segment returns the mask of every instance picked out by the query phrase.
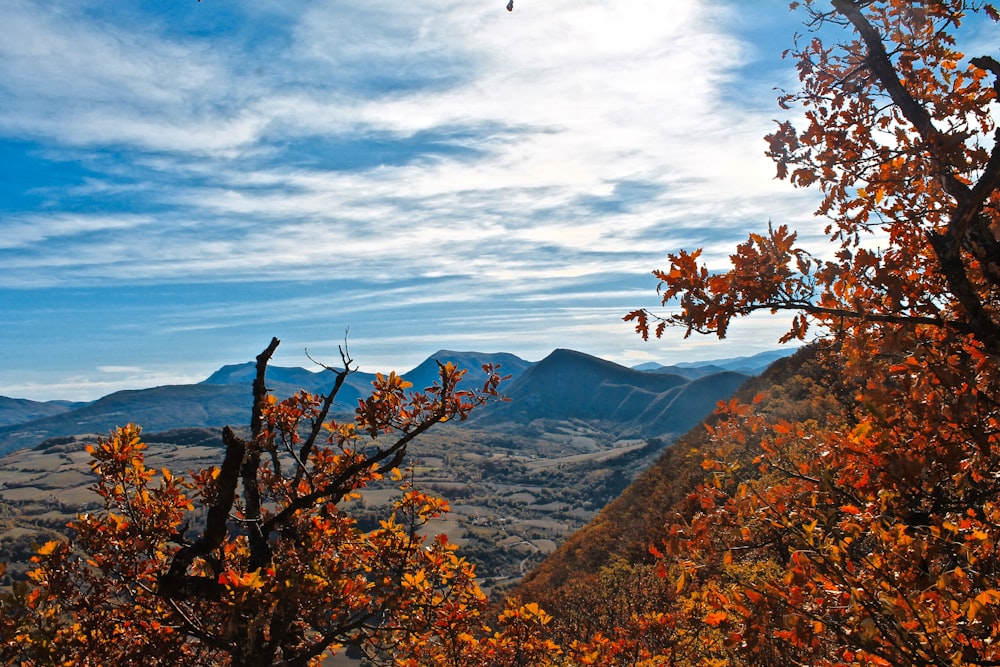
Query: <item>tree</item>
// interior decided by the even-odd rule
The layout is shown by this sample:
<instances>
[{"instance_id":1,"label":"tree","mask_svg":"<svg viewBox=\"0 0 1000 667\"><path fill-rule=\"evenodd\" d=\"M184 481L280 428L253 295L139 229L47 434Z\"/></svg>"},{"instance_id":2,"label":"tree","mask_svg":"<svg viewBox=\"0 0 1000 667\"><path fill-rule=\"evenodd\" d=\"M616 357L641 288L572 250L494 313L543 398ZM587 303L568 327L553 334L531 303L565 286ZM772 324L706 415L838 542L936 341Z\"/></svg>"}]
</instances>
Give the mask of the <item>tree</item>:
<instances>
[{"instance_id":1,"label":"tree","mask_svg":"<svg viewBox=\"0 0 1000 667\"><path fill-rule=\"evenodd\" d=\"M714 429L717 451L704 462L714 476L696 492L704 510L691 521L671 526L664 561L688 564L688 591L715 602L711 626L724 629L733 658L751 665L778 659L797 664L1000 665L1000 552L1000 307L1000 144L996 118L1000 63L988 55L968 59L957 47L969 22L997 21L998 11L988 3L964 0L832 0L828 6L808 0L799 3L815 36L792 49L803 87L780 98L782 106L804 110L805 130L783 121L766 140L780 176L798 187L818 186L824 196L816 214L828 218L825 230L835 248L830 258L818 258L796 244L796 234L781 225L751 236L734 251L731 270L715 273L699 263L699 251L673 253L668 271L657 271L663 306L677 300L678 312L666 315L639 310L628 315L642 336L662 336L668 326L725 337L731 319L759 310L797 312L783 340L804 339L811 325L821 327L828 363L846 397L842 414L826 414L824 424L766 418L751 405L729 405L730 420ZM840 30L851 36L832 42L829 33Z\"/></svg>"},{"instance_id":2,"label":"tree","mask_svg":"<svg viewBox=\"0 0 1000 667\"><path fill-rule=\"evenodd\" d=\"M964 0L912 2L856 2L833 0L831 11L821 11L817 0L802 2L814 30L830 24L853 27L856 39L829 47L817 37L793 50L803 89L780 97L782 107L802 106L809 126L801 132L785 121L767 139L780 176L800 187L818 185L825 196L816 214L829 217L826 232L838 247L835 260L821 260L795 245L796 235L783 226L753 235L732 255L733 270L715 274L697 263L700 251L670 254L670 269L658 272L663 305L679 297L680 313L664 317L642 310L627 315L644 337L654 322L657 336L670 324L724 337L731 319L760 309L798 311L788 338L804 338L811 319L836 330L848 323L855 331L864 325L925 331L943 329L951 336L971 335L985 351L1000 353L1000 319L996 307L1000 277L1000 243L996 235L996 195L1000 180L1000 152L997 148L995 108L1000 64L988 55L963 62L954 34L971 12L998 16L989 4ZM885 244L883 251L866 248L868 238Z\"/></svg>"},{"instance_id":3,"label":"tree","mask_svg":"<svg viewBox=\"0 0 1000 667\"><path fill-rule=\"evenodd\" d=\"M411 441L437 423L466 418L472 409L498 396L499 374L487 365L487 382L476 391L458 388L464 372L450 363L439 364L439 382L421 392L407 391L411 385L396 374L377 375L371 396L358 402L353 420L339 421L329 416L338 392L353 369L349 355L342 350L343 369L332 368L333 388L322 397L301 393L279 402L265 388L266 365L279 343L276 338L258 357L249 438L228 427L223 432L225 455L221 465L186 476L147 468L140 427L129 424L89 448L104 510L79 516L72 524L74 543L50 541L39 548L29 582L0 601L0 655L5 663L97 665L307 665L345 644L376 652L385 648L388 636L404 635L414 644L431 640L466 614L477 616L485 600L474 579L473 569L442 536L428 540L421 529L448 506L402 481L398 471ZM351 516L349 503L367 486L389 474L401 481L401 496L378 528L364 532ZM190 527L203 519L204 529L194 538Z\"/></svg>"}]
</instances>

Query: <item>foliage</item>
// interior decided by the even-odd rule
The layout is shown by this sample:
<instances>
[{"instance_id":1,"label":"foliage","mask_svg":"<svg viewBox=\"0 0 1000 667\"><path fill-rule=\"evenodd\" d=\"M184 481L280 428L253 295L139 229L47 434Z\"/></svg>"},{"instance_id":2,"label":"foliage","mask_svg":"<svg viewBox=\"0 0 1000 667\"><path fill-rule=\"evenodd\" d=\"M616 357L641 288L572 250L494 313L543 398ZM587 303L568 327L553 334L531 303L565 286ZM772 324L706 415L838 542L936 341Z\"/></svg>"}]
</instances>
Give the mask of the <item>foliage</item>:
<instances>
[{"instance_id":1,"label":"foliage","mask_svg":"<svg viewBox=\"0 0 1000 667\"><path fill-rule=\"evenodd\" d=\"M30 580L0 600L0 655L5 663L33 664L306 665L347 643L378 653L385 632L406 632L427 641L450 624L449 616L470 613L485 602L469 566L442 535L428 540L422 528L447 509L447 503L408 486L398 473L409 442L435 424L452 419L465 419L471 410L498 395L499 376L489 367L485 386L473 391L457 388L464 372L449 364L440 365L439 383L421 392L408 391L410 384L394 373L376 376L371 396L359 402L353 422L328 420L328 412L353 363L345 354L331 391L323 397L301 393L279 402L264 388L266 365L278 343L277 339L258 357L250 438L245 439L229 428L224 431L225 455L222 465L187 475L147 468L140 427L129 424L89 448L103 508L73 521L74 542L50 541L38 548ZM387 475L401 479L401 496L375 530L360 531L348 505L370 483ZM191 538L190 525L203 519L202 534Z\"/></svg>"},{"instance_id":2,"label":"foliage","mask_svg":"<svg viewBox=\"0 0 1000 667\"><path fill-rule=\"evenodd\" d=\"M761 309L798 311L784 340L805 337L811 324L827 332L826 359L850 391L841 416L831 415L827 423L769 418L750 404L732 403L712 433L717 449L704 460L711 477L694 492L703 511L670 526L661 558L664 573L681 570L680 599L707 600L712 608L702 622L723 631L721 645L706 635L705 656L740 664L889 665L998 664L1000 624L997 535L1000 465L1000 238L1000 151L996 123L999 63L989 56L967 59L956 47L961 28L970 20L997 20L997 11L986 3L957 0L926 2L832 0L830 11L811 0L801 3L817 36L793 49L803 89L781 97L782 106L804 109L805 130L783 121L767 140L779 174L797 186L818 186L824 195L817 213L830 219L825 231L836 249L830 258L817 258L796 244L796 235L782 225L751 236L732 256L732 269L716 274L698 262L700 251L671 254L669 270L657 272L664 305L677 298L680 311L665 317L641 310L628 315L643 336L662 335L668 325L724 336L732 319ZM834 26L852 30L851 41L825 42L819 35Z\"/></svg>"},{"instance_id":3,"label":"foliage","mask_svg":"<svg viewBox=\"0 0 1000 667\"><path fill-rule=\"evenodd\" d=\"M710 664L709 659L735 659L720 621L715 627L704 620L719 621L718 598L706 593L706 583L715 580L714 563L689 557L676 547L684 536L678 529L697 521L709 531L723 531L718 516L711 520L705 516L704 491L693 492L702 484L713 489L715 472L704 467L706 457L718 458L724 446L728 463L750 465L755 455L753 449L732 439L722 442L700 427L678 440L617 499L601 511L593 522L568 540L538 568L529 574L514 592L516 599L538 601L554 618L551 629L553 639L564 646L590 647L608 664L632 664L647 659L654 664ZM817 427L836 421L844 410L839 399L848 389L831 382L830 369L825 367L814 348L808 348L775 363L763 375L748 382L735 396L736 404L751 403L762 419L810 420ZM729 416L721 412L707 421L717 436L730 425ZM671 534L665 538L664 527L671 527Z\"/></svg>"},{"instance_id":4,"label":"foliage","mask_svg":"<svg viewBox=\"0 0 1000 667\"><path fill-rule=\"evenodd\" d=\"M996 236L996 193L1000 180L1000 155L994 150L997 85L987 81L1000 73L1000 63L988 56L967 60L956 48L956 31L974 12L997 13L989 4L959 0L923 2L856 2L833 0L833 11L821 12L818 1L802 3L816 29L830 22L854 28L855 40L830 46L816 37L792 51L804 88L781 97L783 107L802 106L808 125L802 132L785 121L767 139L780 176L799 186L818 185L824 196L817 213L831 219L825 230L837 248L834 259L819 259L796 245L796 234L782 226L751 236L732 254L733 269L714 274L698 262L700 250L670 255L670 269L656 272L664 304L678 297L681 312L664 318L642 310L629 314L641 335L662 334L668 324L724 337L731 319L760 309L799 311L786 338L804 338L811 320L835 329L849 325L852 335L871 330L974 338L980 348L995 354L1000 350L1000 331L995 304L1000 283L1000 243ZM884 247L872 250L870 239Z\"/></svg>"},{"instance_id":5,"label":"foliage","mask_svg":"<svg viewBox=\"0 0 1000 667\"><path fill-rule=\"evenodd\" d=\"M92 451L106 510L76 520L77 543L48 542L39 549L31 583L2 600L2 658L25 663L312 664L328 647L351 643L401 667L624 665L1000 665L1000 317L1000 136L996 124L1000 63L987 55L966 60L957 41L970 22L1000 20L993 6L976 0L831 0L798 2L814 35L791 50L803 88L780 98L783 106L804 111L804 131L785 121L766 139L781 178L820 189L832 254L817 257L798 245L796 233L779 224L737 246L729 271L713 272L699 262L700 250L671 254L669 270L657 271L664 305L679 304L673 315L636 311L627 316L642 336L663 336L668 326L725 336L732 320L758 310L796 311L785 340L804 339L812 326L824 333L815 362L825 375L785 377L782 392L728 402L709 425L699 446L667 454L682 466L636 535L624 534L642 506L615 504L598 517L591 547L574 538L559 551L570 562L597 553L600 567L576 578L544 569L532 579L553 584L544 604L509 602L491 624L470 566L443 537L426 541L419 529L447 505L405 485L395 510L375 531L361 532L343 505L366 484L398 468L412 437L497 395L495 373L479 393L455 389L461 372L442 365L440 385L410 395L401 377L380 377L351 424L326 419L347 364L327 397L300 395L280 403L266 396L263 373L274 344L260 356L250 440L227 429L223 466L186 478L145 468L138 428L122 428ZM196 540L187 539L188 519L205 513L205 529ZM837 42L826 35L839 29L851 35ZM645 554L620 553L629 541Z\"/></svg>"}]
</instances>

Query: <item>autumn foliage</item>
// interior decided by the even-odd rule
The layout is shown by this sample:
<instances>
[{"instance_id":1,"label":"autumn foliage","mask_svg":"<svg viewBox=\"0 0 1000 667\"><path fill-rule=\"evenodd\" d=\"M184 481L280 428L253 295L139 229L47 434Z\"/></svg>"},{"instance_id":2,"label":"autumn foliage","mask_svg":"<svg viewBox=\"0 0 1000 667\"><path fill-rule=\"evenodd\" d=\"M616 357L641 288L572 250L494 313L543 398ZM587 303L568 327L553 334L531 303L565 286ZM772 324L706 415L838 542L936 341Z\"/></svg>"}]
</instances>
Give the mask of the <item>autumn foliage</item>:
<instances>
[{"instance_id":1,"label":"autumn foliage","mask_svg":"<svg viewBox=\"0 0 1000 667\"><path fill-rule=\"evenodd\" d=\"M733 403L711 433L717 448L703 460L710 477L694 492L702 511L670 526L657 551L663 572L679 578L677 593L710 603L702 622L720 632L720 643L709 641L704 654L729 664L896 665L987 665L999 661L1000 603L997 520L1000 509L1000 309L1000 152L996 124L999 63L988 55L969 59L956 47L963 28L972 20L995 30L996 9L980 2L856 2L833 0L831 9L809 1L801 3L816 34L793 49L803 89L780 98L783 106L804 112L805 128L783 121L767 140L780 176L800 187L818 187L823 195L818 211L834 249L820 258L798 245L795 233L781 225L753 235L731 255L732 269L715 273L699 263L699 251L671 254L669 269L657 272L664 305L679 304L675 314L631 313L641 335L663 335L669 325L724 336L732 319L760 310L796 312L785 340L805 338L812 327L819 329L824 359L844 391L841 410L826 414L822 423L766 416L752 403ZM851 32L826 42L821 36L837 27Z\"/></svg>"},{"instance_id":2,"label":"autumn foliage","mask_svg":"<svg viewBox=\"0 0 1000 667\"><path fill-rule=\"evenodd\" d=\"M770 225L736 248L726 271L705 266L699 250L677 251L656 275L665 312L635 311L626 317L644 338L664 336L671 327L725 336L733 319L763 310L794 313L785 341L816 338L793 375L723 405L705 429L668 452L657 467L552 560L574 565L570 572L543 565L495 617L490 617L472 568L445 537L429 538L424 528L447 504L401 482L399 500L377 529L364 532L350 515L348 502L367 485L399 470L409 441L440 421L459 419L498 393L496 372L479 391L458 390L461 371L443 364L438 385L416 393L397 375L381 376L350 422L329 419L329 409L349 366L347 357L330 394L275 400L264 390L264 368L276 342L260 356L250 437L227 430L222 466L186 476L146 468L139 428L128 425L91 449L104 510L74 521L75 542L42 544L30 580L0 601L0 659L25 664L307 665L347 644L398 667L700 665L951 666L1000 665L1000 99L1000 62L988 55L962 53L970 26L995 34L998 11L980 0L806 0L794 3L810 28L787 54L796 63L802 87L779 98L803 123L780 122L766 143L780 178L822 193L817 215L830 244L809 250L785 224Z\"/></svg>"},{"instance_id":3,"label":"autumn foliage","mask_svg":"<svg viewBox=\"0 0 1000 667\"><path fill-rule=\"evenodd\" d=\"M387 641L395 634L415 643L430 641L464 616L474 616L486 601L474 580L473 569L443 536L427 537L423 526L448 509L447 503L409 486L398 473L409 442L437 423L464 418L477 406L498 396L499 376L489 367L484 387L469 391L458 387L464 372L447 363L440 365L439 382L421 392L407 391L411 385L396 374L378 375L371 395L358 403L353 420L339 421L328 415L339 389L352 369L349 357L334 373L333 388L324 397L300 393L280 402L265 389L266 364L278 343L277 339L258 357L250 437L224 429L225 456L220 466L185 475L147 467L140 427L128 424L88 449L104 510L81 515L72 524L74 542L48 542L39 548L29 582L3 598L0 655L5 663L28 665L308 665L349 644L381 657L398 649ZM401 489L398 498L377 529L361 530L348 505L367 486L386 476L395 477Z\"/></svg>"}]
</instances>

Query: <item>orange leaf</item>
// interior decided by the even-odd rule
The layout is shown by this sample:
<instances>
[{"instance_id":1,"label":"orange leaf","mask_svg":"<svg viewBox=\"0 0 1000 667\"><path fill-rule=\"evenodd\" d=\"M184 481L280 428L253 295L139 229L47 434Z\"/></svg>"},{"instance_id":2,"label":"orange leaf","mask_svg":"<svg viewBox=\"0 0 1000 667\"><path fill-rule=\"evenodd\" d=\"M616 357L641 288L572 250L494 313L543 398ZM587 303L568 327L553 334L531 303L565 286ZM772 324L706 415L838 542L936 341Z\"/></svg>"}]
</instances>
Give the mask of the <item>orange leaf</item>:
<instances>
[{"instance_id":1,"label":"orange leaf","mask_svg":"<svg viewBox=\"0 0 1000 667\"><path fill-rule=\"evenodd\" d=\"M716 612L711 612L705 616L704 621L711 626L716 627L726 620L727 620L727 614L722 611L714 611Z\"/></svg>"},{"instance_id":2,"label":"orange leaf","mask_svg":"<svg viewBox=\"0 0 1000 667\"><path fill-rule=\"evenodd\" d=\"M57 541L47 541L43 546L38 549L37 554L43 556L51 555L55 550L60 543Z\"/></svg>"}]
</instances>

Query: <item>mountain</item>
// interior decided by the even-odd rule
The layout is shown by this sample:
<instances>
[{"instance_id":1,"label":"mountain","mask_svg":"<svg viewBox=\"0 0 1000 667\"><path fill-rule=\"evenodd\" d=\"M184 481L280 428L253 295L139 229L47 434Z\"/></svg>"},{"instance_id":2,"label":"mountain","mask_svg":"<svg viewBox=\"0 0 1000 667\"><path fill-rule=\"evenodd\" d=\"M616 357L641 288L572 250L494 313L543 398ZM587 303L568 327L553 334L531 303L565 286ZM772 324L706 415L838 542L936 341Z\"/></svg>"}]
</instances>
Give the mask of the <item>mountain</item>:
<instances>
[{"instance_id":1,"label":"mountain","mask_svg":"<svg viewBox=\"0 0 1000 667\"><path fill-rule=\"evenodd\" d=\"M526 370L504 391L510 403L495 405L473 416L472 422L480 426L505 423L529 424L537 419L560 420L584 420L604 423L623 435L638 437L657 437L684 432L711 412L718 401L728 397L747 379L746 375L728 371L693 380L679 375L638 371L576 351L560 349Z\"/></svg>"},{"instance_id":2,"label":"mountain","mask_svg":"<svg viewBox=\"0 0 1000 667\"><path fill-rule=\"evenodd\" d=\"M293 367L267 366L267 380L269 384L279 384L292 385L315 392L332 383L333 375L326 371L314 372L303 368ZM217 385L242 384L249 387L256 376L256 363L252 361L240 364L225 365L199 384Z\"/></svg>"},{"instance_id":3,"label":"mountain","mask_svg":"<svg viewBox=\"0 0 1000 667\"><path fill-rule=\"evenodd\" d=\"M113 428L132 422L142 425L147 431L166 430L180 426L199 427L248 424L252 397L250 385L200 385L172 385L140 390L125 390L113 393L79 408L20 424L0 428L0 454L35 445L52 437L94 433L105 434Z\"/></svg>"},{"instance_id":4,"label":"mountain","mask_svg":"<svg viewBox=\"0 0 1000 667\"><path fill-rule=\"evenodd\" d=\"M510 354L440 350L404 375L420 391L437 380L437 363L452 362L468 371L464 382L471 389L483 383L482 364L499 364L501 374L513 376L501 389L512 401L490 405L472 414L474 424L509 424L524 428L537 420L559 421L582 420L618 437L648 438L680 435L713 409L717 401L727 398L758 366L785 352L770 353L692 366L697 372L681 366L657 368L655 372L639 371L578 352L560 349L535 364ZM151 432L183 427L214 427L248 423L255 366L250 362L222 367L200 383L115 392L96 401L75 407L35 403L0 403L0 410L9 405L7 424L0 423L0 454L40 443L50 437L107 432L132 420ZM288 396L302 388L314 392L329 390L335 378L331 372L273 366L268 368L267 384L276 396ZM335 410L351 413L359 397L367 396L374 375L360 372L349 376L335 402Z\"/></svg>"},{"instance_id":5,"label":"mountain","mask_svg":"<svg viewBox=\"0 0 1000 667\"><path fill-rule=\"evenodd\" d=\"M439 350L413 369L401 375L412 383L415 389L425 389L439 379L438 363L452 362L457 366L468 370L463 382L468 386L481 385L486 376L482 369L483 364L499 364L502 375L517 375L533 364L509 353L486 353ZM296 367L269 366L267 373L268 386L278 395L287 395L302 388L314 393L328 391L332 386L335 376L325 369L315 372ZM256 375L255 361L241 364L223 366L200 384L216 385L242 385L250 388ZM355 372L348 376L337 402L352 407L357 399L368 395L375 373Z\"/></svg>"},{"instance_id":6,"label":"mountain","mask_svg":"<svg viewBox=\"0 0 1000 667\"><path fill-rule=\"evenodd\" d=\"M724 371L734 371L749 376L755 376L764 372L776 360L795 354L796 349L792 348L767 351L750 356L745 356L712 360L708 361L682 362L673 365L665 366L652 361L633 367L634 370L681 375L692 379Z\"/></svg>"},{"instance_id":7,"label":"mountain","mask_svg":"<svg viewBox=\"0 0 1000 667\"><path fill-rule=\"evenodd\" d=\"M0 427L12 425L63 413L83 404L61 401L55 401L43 402L0 396Z\"/></svg>"},{"instance_id":8,"label":"mountain","mask_svg":"<svg viewBox=\"0 0 1000 667\"><path fill-rule=\"evenodd\" d=\"M599 600L602 570L617 561L652 567L653 560L648 547L661 544L666 526L703 509L689 497L698 484L705 482L708 474L702 467L703 453L710 446L708 429L697 426L678 439L674 445L663 450L659 458L630 484L619 497L602 509L587 526L575 533L525 577L514 591L515 597L535 601L557 618L573 618L575 600ZM761 395L755 411L790 418L825 414L823 406L837 403L828 370L818 363L814 348L806 347L772 365L761 375L747 381L733 396L747 403ZM705 421L711 424L718 416L712 415Z\"/></svg>"},{"instance_id":9,"label":"mountain","mask_svg":"<svg viewBox=\"0 0 1000 667\"><path fill-rule=\"evenodd\" d=\"M335 374L326 370L315 372L296 367L267 366L267 387L277 396L289 396L300 390L305 390L313 393L328 392L335 382ZM254 361L241 364L224 366L199 384L203 385L242 386L249 391L256 376L256 365ZM371 383L375 378L374 374L355 372L348 376L337 397L336 404L347 410L353 409L358 399L370 393Z\"/></svg>"},{"instance_id":10,"label":"mountain","mask_svg":"<svg viewBox=\"0 0 1000 667\"><path fill-rule=\"evenodd\" d=\"M36 445L49 438L92 433L105 434L113 428L133 421L149 432L185 427L213 427L248 424L252 399L252 383L256 373L254 361L242 364L224 366L200 383L191 385L172 385L139 390L120 391L72 409L40 408L49 404L26 401L21 409L11 402L10 421L0 428L0 454ZM531 365L526 361L507 353L489 354L473 352L455 352L441 350L404 376L420 390L437 380L437 361L450 361L470 369L465 381L472 388L484 378L481 365L485 363L502 364L503 374L516 374ZM300 368L269 366L267 376L268 387L278 396L288 396L301 389L316 392L329 390L335 380L329 371L314 372ZM344 412L352 412L358 399L369 394L374 374L357 372L350 375L338 395L334 408ZM29 417L19 422L13 421L18 413ZM8 404L0 401L0 410Z\"/></svg>"},{"instance_id":11,"label":"mountain","mask_svg":"<svg viewBox=\"0 0 1000 667\"><path fill-rule=\"evenodd\" d=\"M439 350L415 368L402 375L406 380L412 382L415 389L424 389L439 379L438 363L453 362L457 367L468 369L462 383L469 387L480 387L486 378L486 374L481 370L484 364L499 364L499 372L501 376L509 375L513 378L519 376L534 364L512 354L506 353L498 353L486 354L474 352L460 352L445 350Z\"/></svg>"}]
</instances>

